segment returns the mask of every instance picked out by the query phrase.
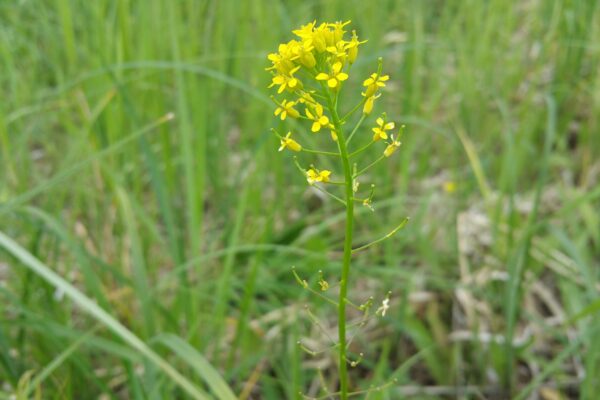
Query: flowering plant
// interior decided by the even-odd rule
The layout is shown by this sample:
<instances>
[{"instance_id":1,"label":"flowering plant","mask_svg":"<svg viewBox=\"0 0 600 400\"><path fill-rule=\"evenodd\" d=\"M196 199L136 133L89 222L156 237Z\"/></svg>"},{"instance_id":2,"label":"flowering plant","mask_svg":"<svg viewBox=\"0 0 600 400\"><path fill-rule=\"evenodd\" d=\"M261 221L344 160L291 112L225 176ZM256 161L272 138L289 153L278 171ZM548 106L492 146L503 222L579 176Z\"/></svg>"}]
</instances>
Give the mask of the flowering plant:
<instances>
[{"instance_id":1,"label":"flowering plant","mask_svg":"<svg viewBox=\"0 0 600 400\"><path fill-rule=\"evenodd\" d=\"M354 204L358 202L372 209L373 184L367 196L359 197L359 177L379 162L393 155L401 145L400 138L403 131L403 125L396 135L390 133L397 126L383 113L376 119L372 137L367 143L354 150L349 146L366 118L372 113L375 101L381 96L380 90L386 86L389 76L382 74L382 59L378 59L378 69L361 83L364 89L357 104L346 113L341 113L337 105L344 86L349 77L349 72L358 57L359 47L367 41L359 41L355 30L348 38L346 28L350 21L318 24L313 21L292 32L298 37L280 45L277 52L268 55L268 60L273 64L267 69L272 75L272 82L269 87L276 88L280 98L271 97L276 105L274 114L282 120L293 119L307 122L313 135L328 130L331 136L329 142L335 151L306 148L300 144L299 134L291 131L283 135L273 129L280 142L279 152L285 150L298 153L306 153L309 157L329 156L341 159L341 174L343 178L339 180L334 179L337 174L329 170L319 169L313 164L306 168L295 158L295 162L309 184L343 204L346 210L344 251L338 302L332 301L338 308L339 395L341 399L348 399L348 364L354 366L359 362L349 360L347 353L348 342L346 332L346 305L355 307L367 316L372 305L372 298L357 307L347 297L351 259L353 254L390 237L405 225L408 218L384 237L358 248L352 248L352 239L354 220ZM354 160L366 149L380 143L385 143L380 156L361 169ZM389 307L389 293L375 314L383 316ZM361 115L351 130L344 128L357 111L362 109ZM304 288L314 290L293 271L297 280ZM319 283L322 291L328 290L329 285L321 276ZM335 186L343 188L343 194L337 195L328 189Z\"/></svg>"}]
</instances>

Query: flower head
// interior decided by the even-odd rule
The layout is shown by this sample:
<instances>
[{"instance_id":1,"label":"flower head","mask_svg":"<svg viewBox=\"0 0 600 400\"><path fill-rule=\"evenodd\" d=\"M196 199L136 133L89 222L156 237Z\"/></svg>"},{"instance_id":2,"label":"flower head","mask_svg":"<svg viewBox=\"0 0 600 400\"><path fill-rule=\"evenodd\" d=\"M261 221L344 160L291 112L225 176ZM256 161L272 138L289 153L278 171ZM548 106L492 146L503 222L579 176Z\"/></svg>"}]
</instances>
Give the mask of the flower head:
<instances>
[{"instance_id":1,"label":"flower head","mask_svg":"<svg viewBox=\"0 0 600 400\"><path fill-rule=\"evenodd\" d=\"M341 72L343 66L341 62L337 61L339 62L334 63L331 69L331 74L323 73L319 73L315 78L320 81L326 80L329 87L333 89L339 87L340 82L344 81L348 79L348 74Z\"/></svg>"},{"instance_id":2,"label":"flower head","mask_svg":"<svg viewBox=\"0 0 600 400\"><path fill-rule=\"evenodd\" d=\"M363 112L365 115L369 115L372 111L374 105L374 101L382 95L380 94L376 95L374 95L367 98L366 99L363 108Z\"/></svg>"},{"instance_id":3,"label":"flower head","mask_svg":"<svg viewBox=\"0 0 600 400\"><path fill-rule=\"evenodd\" d=\"M358 47L359 45L367 42L366 40L364 41L359 41L357 36L356 31L352 30L352 37L350 41L345 44L345 50L347 51L347 55L349 63L352 64L354 63L358 55Z\"/></svg>"},{"instance_id":4,"label":"flower head","mask_svg":"<svg viewBox=\"0 0 600 400\"><path fill-rule=\"evenodd\" d=\"M389 80L389 75L384 75L382 76L378 73L374 73L362 83L365 88L366 86L366 90L363 94L366 98L373 96L379 88L385 87L385 82Z\"/></svg>"},{"instance_id":5,"label":"flower head","mask_svg":"<svg viewBox=\"0 0 600 400\"><path fill-rule=\"evenodd\" d=\"M384 119L380 117L381 118L377 118L376 122L378 126L371 129L374 133L373 138L374 142L382 139L384 140L388 138L386 131L393 129L394 129L395 125L395 123L394 122L390 122L386 123Z\"/></svg>"},{"instance_id":6,"label":"flower head","mask_svg":"<svg viewBox=\"0 0 600 400\"><path fill-rule=\"evenodd\" d=\"M283 91L287 89L291 91L302 88L302 84L299 79L294 77L294 73L300 69L300 65L290 70L288 74L281 73L277 74L272 78L272 82L269 88L274 86L279 85L278 92L280 95Z\"/></svg>"},{"instance_id":7,"label":"flower head","mask_svg":"<svg viewBox=\"0 0 600 400\"><path fill-rule=\"evenodd\" d=\"M331 127L331 125L328 117L324 115L323 105L316 103L312 111L308 108L305 109L306 114L309 119L313 120L313 125L312 123L311 131L315 133L319 131L324 127Z\"/></svg>"},{"instance_id":8,"label":"flower head","mask_svg":"<svg viewBox=\"0 0 600 400\"><path fill-rule=\"evenodd\" d=\"M285 120L288 115L292 118L297 118L301 115L297 110L293 108L296 102L292 101L283 100L276 109L274 113L275 117L279 115L281 120Z\"/></svg>"},{"instance_id":9,"label":"flower head","mask_svg":"<svg viewBox=\"0 0 600 400\"><path fill-rule=\"evenodd\" d=\"M288 149L292 151L299 152L302 150L302 146L297 142L295 140L291 139L291 132L288 132L286 136L280 139L280 144L281 144L278 150L278 151L282 151L287 148Z\"/></svg>"},{"instance_id":10,"label":"flower head","mask_svg":"<svg viewBox=\"0 0 600 400\"><path fill-rule=\"evenodd\" d=\"M384 151L384 155L385 157L389 157L400 147L401 143L399 140L399 136L396 140L392 134L391 136L391 140L392 141L388 142L388 145Z\"/></svg>"},{"instance_id":11,"label":"flower head","mask_svg":"<svg viewBox=\"0 0 600 400\"><path fill-rule=\"evenodd\" d=\"M327 170L322 170L320 171L314 168L310 168L306 173L307 180L309 184L313 184L319 182L325 183L329 182L329 178L331 174L331 171Z\"/></svg>"}]
</instances>

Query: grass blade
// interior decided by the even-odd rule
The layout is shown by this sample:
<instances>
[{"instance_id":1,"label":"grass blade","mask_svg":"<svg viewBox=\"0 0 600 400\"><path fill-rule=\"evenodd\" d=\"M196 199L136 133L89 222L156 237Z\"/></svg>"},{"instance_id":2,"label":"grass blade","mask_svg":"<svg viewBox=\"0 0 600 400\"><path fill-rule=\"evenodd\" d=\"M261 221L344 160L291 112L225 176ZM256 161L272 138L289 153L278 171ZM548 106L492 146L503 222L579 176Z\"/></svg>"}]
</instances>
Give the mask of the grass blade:
<instances>
[{"instance_id":1,"label":"grass blade","mask_svg":"<svg viewBox=\"0 0 600 400\"><path fill-rule=\"evenodd\" d=\"M211 398L192 383L132 332L93 301L35 257L13 240L0 231L0 246L31 270L55 288L60 290L80 308L118 336L130 346L138 351L167 375L179 386L193 398L202 400Z\"/></svg>"}]
</instances>

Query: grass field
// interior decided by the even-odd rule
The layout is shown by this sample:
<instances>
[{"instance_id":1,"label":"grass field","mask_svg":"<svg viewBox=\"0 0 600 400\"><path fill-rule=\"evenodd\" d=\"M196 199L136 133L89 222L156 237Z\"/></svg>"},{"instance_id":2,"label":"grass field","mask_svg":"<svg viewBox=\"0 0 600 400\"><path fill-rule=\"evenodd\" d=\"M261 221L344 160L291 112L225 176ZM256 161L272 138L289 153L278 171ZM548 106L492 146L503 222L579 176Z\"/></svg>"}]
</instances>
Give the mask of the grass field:
<instances>
[{"instance_id":1,"label":"grass field","mask_svg":"<svg viewBox=\"0 0 600 400\"><path fill-rule=\"evenodd\" d=\"M344 208L309 188L269 128L288 129L272 116L266 55L291 37L291 30L309 21L350 20L362 38L367 38L345 91L357 93L381 56L390 81L378 106L407 126L402 146L390 163L378 165L369 176L377 185L373 212L360 206L356 213L355 243L359 245L386 234L406 215L412 219L398 235L354 257L349 294L356 303L391 292L391 307L385 317L370 320L351 342L351 357L365 356L350 373L352 391L384 387L355 397L373 399L596 399L600 390L600 38L600 7L595 0L333 1L14 0L0 4L0 399L267 399L336 398L336 353L326 351L337 331L337 310L298 285L291 269L316 286L320 269L332 284L340 277ZM376 115L372 115L362 133L368 136Z\"/></svg>"}]
</instances>

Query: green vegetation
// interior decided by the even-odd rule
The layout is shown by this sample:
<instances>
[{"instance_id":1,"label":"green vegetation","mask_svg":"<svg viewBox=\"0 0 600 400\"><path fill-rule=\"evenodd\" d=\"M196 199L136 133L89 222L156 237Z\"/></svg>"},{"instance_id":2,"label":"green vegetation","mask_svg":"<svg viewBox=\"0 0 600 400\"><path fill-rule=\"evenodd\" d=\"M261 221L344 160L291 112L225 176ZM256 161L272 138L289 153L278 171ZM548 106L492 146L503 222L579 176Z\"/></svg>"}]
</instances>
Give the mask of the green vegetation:
<instances>
[{"instance_id":1,"label":"green vegetation","mask_svg":"<svg viewBox=\"0 0 600 400\"><path fill-rule=\"evenodd\" d=\"M407 215L412 220L392 238L353 256L349 294L358 302L392 293L386 317L369 320L359 333L349 327L351 357L365 356L350 372L351 392L386 386L356 398L382 399L495 398L597 398L600 380L600 218L600 7L595 0L335 1L125 1L26 1L0 2L0 309L0 397L59 399L186 399L295 399L324 396L337 390L335 352L323 352L337 332L336 310L297 284L291 268L317 290L320 269L334 291L342 262L345 211L342 205L308 188L294 165L275 151L280 142L271 132L274 105L268 97L267 55L293 28L312 20L349 20L366 42L352 75L367 78L382 54L390 80L382 97L354 140L370 133L379 109L407 126L399 153L367 173L378 186L373 203L376 213L357 203L354 239L356 248L382 236ZM346 83L350 91L360 92L361 79ZM362 316L348 311L350 324ZM323 168L334 161L322 156Z\"/></svg>"}]
</instances>

